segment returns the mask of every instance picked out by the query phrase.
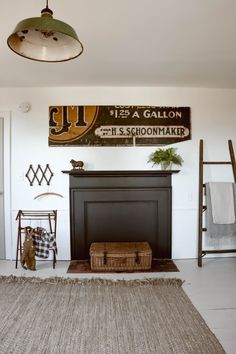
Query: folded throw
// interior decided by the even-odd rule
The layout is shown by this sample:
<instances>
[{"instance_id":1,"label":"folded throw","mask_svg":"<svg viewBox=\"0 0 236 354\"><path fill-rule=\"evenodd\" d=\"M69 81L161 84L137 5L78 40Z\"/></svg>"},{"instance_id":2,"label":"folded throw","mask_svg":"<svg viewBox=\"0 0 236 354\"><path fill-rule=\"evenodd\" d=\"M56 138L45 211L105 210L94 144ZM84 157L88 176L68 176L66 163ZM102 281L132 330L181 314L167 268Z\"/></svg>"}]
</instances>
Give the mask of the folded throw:
<instances>
[{"instance_id":1,"label":"folded throw","mask_svg":"<svg viewBox=\"0 0 236 354\"><path fill-rule=\"evenodd\" d=\"M206 204L207 208L206 213L206 223L208 240L214 238L222 239L222 238L226 237L227 239L236 236L236 223L230 224L217 224L213 223L212 212L209 183L206 183ZM234 190L234 196L236 196L236 185L234 182L233 186Z\"/></svg>"},{"instance_id":2,"label":"folded throw","mask_svg":"<svg viewBox=\"0 0 236 354\"><path fill-rule=\"evenodd\" d=\"M225 182L210 182L209 185L210 194L212 209L212 213L213 223L218 224L231 224L235 223L235 207L234 198L233 183Z\"/></svg>"}]
</instances>

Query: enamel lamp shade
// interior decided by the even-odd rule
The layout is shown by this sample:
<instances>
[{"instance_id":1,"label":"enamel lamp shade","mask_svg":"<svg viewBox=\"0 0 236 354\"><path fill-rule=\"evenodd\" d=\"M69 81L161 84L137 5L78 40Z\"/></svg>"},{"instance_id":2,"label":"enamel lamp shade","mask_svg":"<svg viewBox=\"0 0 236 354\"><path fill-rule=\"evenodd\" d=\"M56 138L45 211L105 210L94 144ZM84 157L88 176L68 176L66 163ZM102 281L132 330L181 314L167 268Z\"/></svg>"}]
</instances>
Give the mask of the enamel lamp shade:
<instances>
[{"instance_id":1,"label":"enamel lamp shade","mask_svg":"<svg viewBox=\"0 0 236 354\"><path fill-rule=\"evenodd\" d=\"M75 58L82 54L83 50L83 46L78 37L74 29L69 25L63 22L53 18L53 12L48 7L48 1L46 7L46 8L41 11L41 17L37 17L25 19L18 23L13 33L9 37L7 41L8 45L12 51L19 55L29 59L45 62L58 62L67 61Z\"/></svg>"}]
</instances>

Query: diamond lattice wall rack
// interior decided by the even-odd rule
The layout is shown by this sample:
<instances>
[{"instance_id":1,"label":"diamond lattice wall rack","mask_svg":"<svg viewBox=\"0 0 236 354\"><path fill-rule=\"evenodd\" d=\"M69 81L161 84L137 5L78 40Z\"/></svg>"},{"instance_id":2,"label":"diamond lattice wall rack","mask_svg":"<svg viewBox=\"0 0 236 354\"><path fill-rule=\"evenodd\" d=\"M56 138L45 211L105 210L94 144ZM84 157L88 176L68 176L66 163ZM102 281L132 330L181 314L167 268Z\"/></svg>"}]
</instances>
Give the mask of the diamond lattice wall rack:
<instances>
[{"instance_id":1,"label":"diamond lattice wall rack","mask_svg":"<svg viewBox=\"0 0 236 354\"><path fill-rule=\"evenodd\" d=\"M43 170L42 166L38 164L36 169L35 170L32 164L31 165L30 163L29 168L25 176L26 176L30 184L30 186L33 186L33 184L35 181L35 180L37 181L39 185L41 185L43 180L45 180L48 186L49 184L50 186L50 182L53 176L53 174L49 166L49 164L46 164L46 166L44 170Z\"/></svg>"}]
</instances>

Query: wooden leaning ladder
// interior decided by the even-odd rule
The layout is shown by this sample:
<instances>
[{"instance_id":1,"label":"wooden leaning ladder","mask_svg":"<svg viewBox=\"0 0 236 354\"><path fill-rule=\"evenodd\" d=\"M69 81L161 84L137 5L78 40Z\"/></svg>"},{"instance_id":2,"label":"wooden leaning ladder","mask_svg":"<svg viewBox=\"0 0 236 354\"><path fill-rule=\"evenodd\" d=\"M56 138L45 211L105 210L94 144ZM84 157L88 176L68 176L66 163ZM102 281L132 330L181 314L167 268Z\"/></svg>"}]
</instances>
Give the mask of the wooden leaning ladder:
<instances>
[{"instance_id":1,"label":"wooden leaning ladder","mask_svg":"<svg viewBox=\"0 0 236 354\"><path fill-rule=\"evenodd\" d=\"M203 141L201 138L199 148L199 204L198 227L198 266L202 268L202 258L207 254L231 253L236 252L236 249L209 250L203 250L202 248L203 232L207 232L207 229L203 227L203 212L206 211L207 207L206 205L203 205L203 196L206 192L205 188L205 184L203 181L203 169L204 165L231 165L233 172L234 182L236 182L236 164L233 146L231 140L228 140L228 144L230 157L230 161L214 161L212 162L208 161L204 161L203 154Z\"/></svg>"}]
</instances>

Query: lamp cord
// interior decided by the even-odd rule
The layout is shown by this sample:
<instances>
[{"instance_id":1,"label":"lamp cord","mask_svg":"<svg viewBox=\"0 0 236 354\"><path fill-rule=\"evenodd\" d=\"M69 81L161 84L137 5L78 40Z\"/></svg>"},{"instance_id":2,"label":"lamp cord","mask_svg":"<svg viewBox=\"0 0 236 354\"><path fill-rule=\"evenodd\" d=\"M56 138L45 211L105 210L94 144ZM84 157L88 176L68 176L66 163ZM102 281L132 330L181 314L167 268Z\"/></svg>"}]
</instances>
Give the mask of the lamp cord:
<instances>
[{"instance_id":1,"label":"lamp cord","mask_svg":"<svg viewBox=\"0 0 236 354\"><path fill-rule=\"evenodd\" d=\"M48 0L46 0L46 8L48 8Z\"/></svg>"}]
</instances>

